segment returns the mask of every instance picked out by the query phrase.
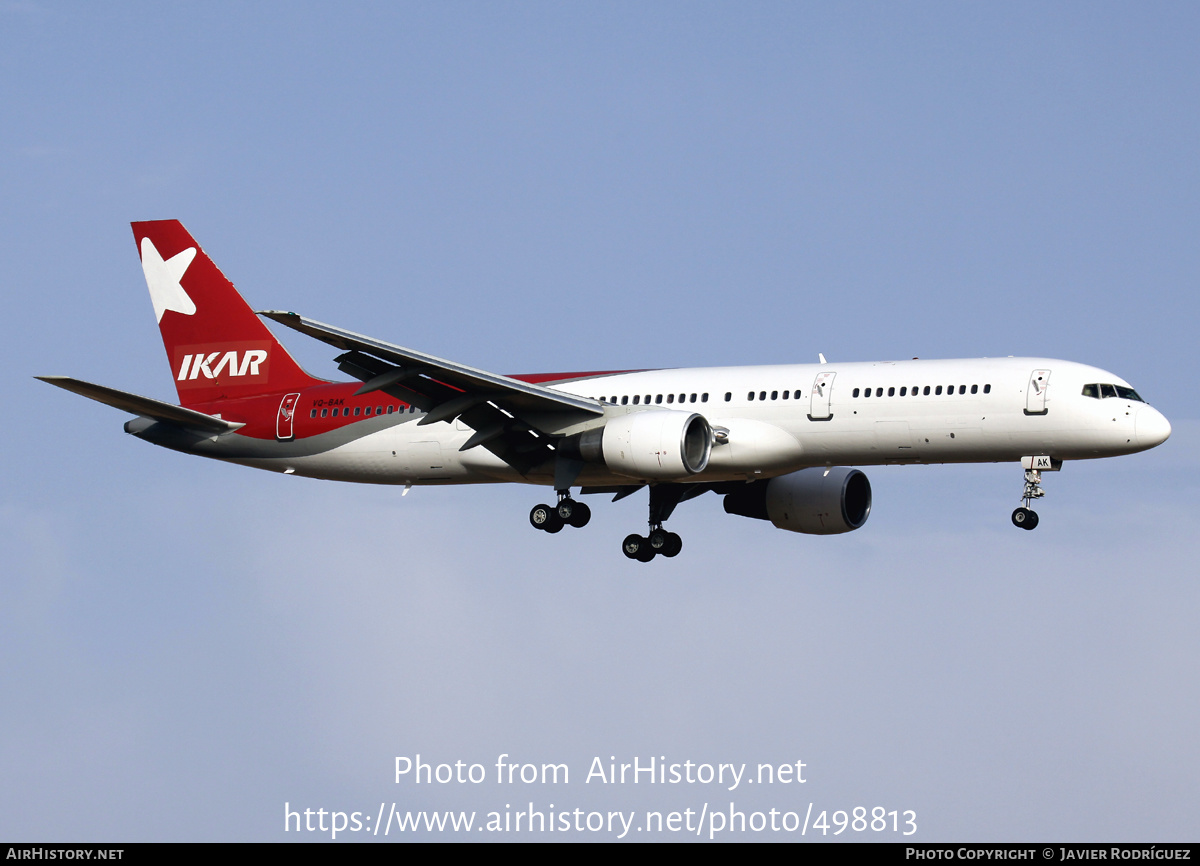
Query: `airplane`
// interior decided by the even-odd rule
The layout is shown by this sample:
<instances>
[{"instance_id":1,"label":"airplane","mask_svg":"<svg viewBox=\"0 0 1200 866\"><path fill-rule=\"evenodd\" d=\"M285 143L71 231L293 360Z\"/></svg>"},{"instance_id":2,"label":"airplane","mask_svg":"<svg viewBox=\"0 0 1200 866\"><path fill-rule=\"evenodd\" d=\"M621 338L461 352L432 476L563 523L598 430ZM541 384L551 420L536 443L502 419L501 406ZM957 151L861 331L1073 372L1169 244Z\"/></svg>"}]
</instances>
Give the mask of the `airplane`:
<instances>
[{"instance_id":1,"label":"airplane","mask_svg":"<svg viewBox=\"0 0 1200 866\"><path fill-rule=\"evenodd\" d=\"M919 464L1020 462L1025 476L1021 502L1011 515L1013 525L1031 531L1040 521L1030 503L1044 496L1042 472L1060 470L1065 461L1110 457L1148 450L1169 438L1171 424L1122 378L1093 366L1042 358L889 361L790 365L498 375L281 311L254 312L179 221L132 222L132 229L179 399L177 405L62 376L36 378L135 415L124 431L165 448L290 475L355 482L411 486L511 482L548 486L556 501L532 508L529 522L547 533L588 524L592 510L572 495L610 493L615 501L649 487L649 531L622 540L625 557L644 562L681 553L682 539L664 526L678 504L711 491L721 495L726 513L770 521L778 529L825 536L861 529L872 508L871 486L860 466ZM259 316L326 343L340 352L333 360L350 383L317 379L301 369Z\"/></svg>"}]
</instances>

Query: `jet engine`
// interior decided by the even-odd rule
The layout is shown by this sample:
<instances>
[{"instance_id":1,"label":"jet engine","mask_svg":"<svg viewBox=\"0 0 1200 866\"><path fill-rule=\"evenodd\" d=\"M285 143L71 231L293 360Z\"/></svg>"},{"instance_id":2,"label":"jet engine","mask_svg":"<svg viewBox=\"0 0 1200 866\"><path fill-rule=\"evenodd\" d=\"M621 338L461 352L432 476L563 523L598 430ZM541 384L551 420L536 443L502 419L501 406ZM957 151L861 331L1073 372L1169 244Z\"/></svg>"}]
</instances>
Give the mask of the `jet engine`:
<instances>
[{"instance_id":1,"label":"jet engine","mask_svg":"<svg viewBox=\"0 0 1200 866\"><path fill-rule=\"evenodd\" d=\"M603 464L616 473L638 479L653 480L681 479L702 472L707 466L713 443L713 431L705 418L699 414L670 410L652 410L631 413L611 419L603 427L560 439L556 447L563 456Z\"/></svg>"},{"instance_id":2,"label":"jet engine","mask_svg":"<svg viewBox=\"0 0 1200 866\"><path fill-rule=\"evenodd\" d=\"M727 513L771 521L778 528L801 533L822 535L843 533L860 528L866 521L871 507L871 489L866 474L856 469L835 466L828 470L816 467L749 484L725 496L724 508Z\"/></svg>"}]
</instances>

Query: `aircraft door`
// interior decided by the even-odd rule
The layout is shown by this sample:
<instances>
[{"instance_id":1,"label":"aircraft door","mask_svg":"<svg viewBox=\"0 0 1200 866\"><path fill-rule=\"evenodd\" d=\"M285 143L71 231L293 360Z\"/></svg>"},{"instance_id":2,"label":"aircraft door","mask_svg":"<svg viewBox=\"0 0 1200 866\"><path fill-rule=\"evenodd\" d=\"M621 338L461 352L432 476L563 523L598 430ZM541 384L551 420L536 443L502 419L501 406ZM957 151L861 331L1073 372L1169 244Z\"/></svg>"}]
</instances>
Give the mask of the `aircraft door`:
<instances>
[{"instance_id":1,"label":"aircraft door","mask_svg":"<svg viewBox=\"0 0 1200 866\"><path fill-rule=\"evenodd\" d=\"M280 404L277 416L277 440L292 440L294 436L294 425L293 427L295 408L299 400L300 392L286 394Z\"/></svg>"},{"instance_id":2,"label":"aircraft door","mask_svg":"<svg viewBox=\"0 0 1200 866\"><path fill-rule=\"evenodd\" d=\"M810 401L810 412L808 416L810 420L828 420L832 418L831 409L831 391L836 372L822 372L817 375L813 385Z\"/></svg>"},{"instance_id":3,"label":"aircraft door","mask_svg":"<svg viewBox=\"0 0 1200 866\"><path fill-rule=\"evenodd\" d=\"M1025 409L1025 415L1044 415L1048 413L1047 402L1047 393L1051 370L1035 370L1031 374L1027 390L1027 401Z\"/></svg>"}]
</instances>

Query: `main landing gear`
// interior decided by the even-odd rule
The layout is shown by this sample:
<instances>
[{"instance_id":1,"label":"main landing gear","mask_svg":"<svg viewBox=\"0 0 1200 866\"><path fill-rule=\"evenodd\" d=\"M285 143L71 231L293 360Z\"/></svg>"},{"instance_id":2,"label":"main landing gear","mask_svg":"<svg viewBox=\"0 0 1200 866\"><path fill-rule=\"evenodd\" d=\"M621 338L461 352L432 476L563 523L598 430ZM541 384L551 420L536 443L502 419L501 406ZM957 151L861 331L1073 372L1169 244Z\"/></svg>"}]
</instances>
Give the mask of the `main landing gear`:
<instances>
[{"instance_id":1,"label":"main landing gear","mask_svg":"<svg viewBox=\"0 0 1200 866\"><path fill-rule=\"evenodd\" d=\"M569 490L558 490L558 503L554 507L544 504L539 504L532 509L529 516L532 527L552 533L558 533L566 524L580 529L590 521L591 509L585 504L572 499Z\"/></svg>"},{"instance_id":2,"label":"main landing gear","mask_svg":"<svg viewBox=\"0 0 1200 866\"><path fill-rule=\"evenodd\" d=\"M671 558L675 556L682 550L682 540L678 534L666 531L661 525L652 526L649 535L644 537L636 534L629 534L622 543L622 550L626 557L643 562L649 562L658 554Z\"/></svg>"},{"instance_id":3,"label":"main landing gear","mask_svg":"<svg viewBox=\"0 0 1200 866\"><path fill-rule=\"evenodd\" d=\"M707 487L673 484L663 484L650 487L649 518L650 531L647 536L632 534L626 537L622 543L622 551L627 558L649 563L657 554L672 558L679 554L682 548L682 540L678 534L668 531L662 526L679 502L705 491Z\"/></svg>"},{"instance_id":4,"label":"main landing gear","mask_svg":"<svg viewBox=\"0 0 1200 866\"><path fill-rule=\"evenodd\" d=\"M649 533L645 536L634 534L627 536L622 543L622 551L626 557L648 563L656 556L674 557L681 552L683 544L679 535L666 530L663 525L679 502L695 497L710 489L710 485L659 484L650 487L649 516ZM588 506L571 498L569 489L557 489L558 501L556 506L540 504L532 509L529 516L531 526L550 533L557 533L566 525L582 527L590 521L591 512ZM616 497L622 498L636 490L638 486L631 486Z\"/></svg>"},{"instance_id":5,"label":"main landing gear","mask_svg":"<svg viewBox=\"0 0 1200 866\"><path fill-rule=\"evenodd\" d=\"M1011 518L1014 525L1022 529L1031 530L1037 527L1039 520L1037 513L1028 507L1033 499L1044 497L1045 492L1040 485L1041 477L1041 471L1037 469L1025 469L1025 482L1023 494L1024 506L1015 509Z\"/></svg>"}]
</instances>

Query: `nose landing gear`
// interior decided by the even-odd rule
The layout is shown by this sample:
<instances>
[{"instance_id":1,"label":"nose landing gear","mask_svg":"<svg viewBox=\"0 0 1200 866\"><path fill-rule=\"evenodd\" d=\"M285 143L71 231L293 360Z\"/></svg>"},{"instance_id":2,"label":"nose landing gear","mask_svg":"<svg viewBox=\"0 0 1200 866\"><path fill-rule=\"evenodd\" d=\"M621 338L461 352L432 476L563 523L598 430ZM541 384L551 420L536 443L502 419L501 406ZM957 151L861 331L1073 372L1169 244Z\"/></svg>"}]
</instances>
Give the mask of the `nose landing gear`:
<instances>
[{"instance_id":1,"label":"nose landing gear","mask_svg":"<svg viewBox=\"0 0 1200 866\"><path fill-rule=\"evenodd\" d=\"M1011 517L1013 524L1018 527L1027 530L1032 530L1038 525L1039 519L1037 513L1028 507L1033 499L1042 498L1046 493L1040 485L1041 477L1041 470L1036 468L1025 468L1025 482L1022 497L1024 505L1014 510Z\"/></svg>"}]
</instances>

